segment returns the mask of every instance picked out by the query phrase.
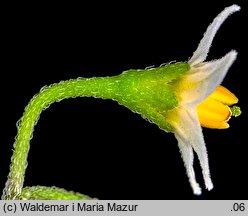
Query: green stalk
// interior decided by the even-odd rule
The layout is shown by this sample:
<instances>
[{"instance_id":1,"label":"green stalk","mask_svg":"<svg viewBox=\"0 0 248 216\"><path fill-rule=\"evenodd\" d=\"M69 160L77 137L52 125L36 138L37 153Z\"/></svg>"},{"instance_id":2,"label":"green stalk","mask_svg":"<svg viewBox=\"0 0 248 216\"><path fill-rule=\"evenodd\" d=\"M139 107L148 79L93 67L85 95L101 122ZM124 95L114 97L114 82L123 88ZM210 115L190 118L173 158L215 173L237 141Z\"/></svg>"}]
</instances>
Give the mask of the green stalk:
<instances>
[{"instance_id":1,"label":"green stalk","mask_svg":"<svg viewBox=\"0 0 248 216\"><path fill-rule=\"evenodd\" d=\"M27 160L28 154L30 147L30 141L32 137L34 126L35 126L42 111L46 109L51 104L57 101L60 101L67 98L78 97L84 97L91 96L103 98L115 98L116 90L113 88L118 85L116 85L116 79L112 77L102 78L80 79L65 81L44 88L41 92L34 96L26 108L22 118L19 125L18 130L17 136L14 145L14 151L11 160L10 173L9 173L5 188L3 192L2 199L12 200L13 199L20 199L24 181L25 172L27 165Z\"/></svg>"}]
</instances>

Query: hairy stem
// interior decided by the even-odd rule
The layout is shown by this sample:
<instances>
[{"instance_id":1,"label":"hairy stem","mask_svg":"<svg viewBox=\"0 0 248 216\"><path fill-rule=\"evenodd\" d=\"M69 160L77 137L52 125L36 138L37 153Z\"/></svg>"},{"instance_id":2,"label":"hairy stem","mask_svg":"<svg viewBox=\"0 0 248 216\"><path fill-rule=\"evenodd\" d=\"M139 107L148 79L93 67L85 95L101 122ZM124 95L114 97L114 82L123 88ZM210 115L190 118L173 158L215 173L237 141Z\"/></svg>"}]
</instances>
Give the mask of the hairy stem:
<instances>
[{"instance_id":1,"label":"hairy stem","mask_svg":"<svg viewBox=\"0 0 248 216\"><path fill-rule=\"evenodd\" d=\"M21 199L21 194L23 186L25 174L25 171L27 167L27 159L30 146L30 141L32 138L33 131L36 124L42 111L49 107L52 103L60 101L67 98L78 97L88 97L92 96L102 98L115 98L117 93L116 89L118 81L115 77L107 77L103 78L94 78L86 79L82 78L73 80L63 81L57 84L52 85L44 88L36 95L32 98L30 102L27 106L18 127L18 131L14 145L14 151L11 160L10 170L6 184L3 192L2 199Z\"/></svg>"}]
</instances>

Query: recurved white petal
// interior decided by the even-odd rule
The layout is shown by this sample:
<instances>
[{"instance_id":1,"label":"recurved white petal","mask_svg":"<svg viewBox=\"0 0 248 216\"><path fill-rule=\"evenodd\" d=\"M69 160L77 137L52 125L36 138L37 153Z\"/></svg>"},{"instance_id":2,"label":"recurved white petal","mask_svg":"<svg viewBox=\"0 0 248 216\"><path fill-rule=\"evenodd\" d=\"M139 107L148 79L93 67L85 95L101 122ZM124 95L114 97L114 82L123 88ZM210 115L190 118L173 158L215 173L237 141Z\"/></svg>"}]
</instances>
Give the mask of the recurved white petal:
<instances>
[{"instance_id":1,"label":"recurved white petal","mask_svg":"<svg viewBox=\"0 0 248 216\"><path fill-rule=\"evenodd\" d=\"M193 166L193 162L194 158L193 149L191 145L183 140L179 135L175 133L175 136L178 141L178 145L184 164L188 178L194 194L196 195L200 195L201 193L201 189L195 178L195 174Z\"/></svg>"},{"instance_id":2,"label":"recurved white petal","mask_svg":"<svg viewBox=\"0 0 248 216\"><path fill-rule=\"evenodd\" d=\"M203 37L198 46L198 47L189 61L189 63L192 67L193 66L204 61L206 58L212 43L214 37L216 33L222 24L227 18L230 15L235 12L240 10L240 7L237 5L233 5L229 7L226 7L214 20L209 26L206 31Z\"/></svg>"},{"instance_id":3,"label":"recurved white petal","mask_svg":"<svg viewBox=\"0 0 248 216\"><path fill-rule=\"evenodd\" d=\"M209 62L202 63L197 66L191 68L191 69L187 75L187 82L191 83L191 87L188 89L182 92L181 95L186 103L190 98L190 103L195 105L200 103L204 100L220 85L227 73L229 69L235 60L237 55L237 51L230 51L230 52L220 59Z\"/></svg>"},{"instance_id":4,"label":"recurved white petal","mask_svg":"<svg viewBox=\"0 0 248 216\"><path fill-rule=\"evenodd\" d=\"M179 121L175 121L171 122L175 129L175 135L178 141L178 143L181 153L187 172L191 186L195 194L200 194L201 191L195 179L193 167L193 157L192 153L191 148L193 148L197 155L201 166L206 188L210 191L213 187L213 185L210 176L207 151L204 140L202 130L200 125L195 107L188 107L182 106L184 107L178 107L176 111L177 115L177 119L181 119Z\"/></svg>"}]
</instances>

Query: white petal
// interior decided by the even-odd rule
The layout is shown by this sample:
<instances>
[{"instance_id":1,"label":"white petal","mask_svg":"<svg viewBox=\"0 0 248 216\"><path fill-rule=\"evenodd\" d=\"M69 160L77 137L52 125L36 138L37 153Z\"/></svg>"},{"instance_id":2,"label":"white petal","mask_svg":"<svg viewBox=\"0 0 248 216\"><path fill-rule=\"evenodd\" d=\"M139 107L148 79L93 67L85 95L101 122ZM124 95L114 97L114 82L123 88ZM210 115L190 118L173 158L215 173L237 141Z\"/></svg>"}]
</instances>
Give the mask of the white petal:
<instances>
[{"instance_id":1,"label":"white petal","mask_svg":"<svg viewBox=\"0 0 248 216\"><path fill-rule=\"evenodd\" d=\"M229 7L226 7L214 20L212 24L210 24L205 33L203 37L198 46L198 47L189 61L189 64L192 66L202 62L206 59L208 53L212 42L215 35L222 23L226 20L228 16L235 12L240 10L240 7L237 5L233 5Z\"/></svg>"},{"instance_id":2,"label":"white petal","mask_svg":"<svg viewBox=\"0 0 248 216\"><path fill-rule=\"evenodd\" d=\"M196 105L203 101L206 98L216 89L218 85L220 85L233 62L236 59L237 53L236 51L232 51L230 52L220 59L214 61L202 63L196 66L191 68L191 69L187 75L187 80L185 81L193 84L187 89L181 92L182 101L187 104L188 103L194 104Z\"/></svg>"},{"instance_id":3,"label":"white petal","mask_svg":"<svg viewBox=\"0 0 248 216\"><path fill-rule=\"evenodd\" d=\"M175 128L175 135L178 140L179 147L181 152L190 182L194 192L199 191L197 182L195 181L193 169L193 157L190 148L193 148L197 155L201 165L203 177L205 182L205 185L208 190L212 190L213 186L210 176L207 151L204 140L201 127L198 118L197 113L195 107L183 107L178 109L178 117L179 121L172 122L172 124Z\"/></svg>"},{"instance_id":4,"label":"white petal","mask_svg":"<svg viewBox=\"0 0 248 216\"><path fill-rule=\"evenodd\" d=\"M187 175L194 194L196 195L200 195L201 193L201 189L195 178L195 173L193 167L193 158L194 160L193 150L192 146L188 144L188 143L184 141L176 134L175 135L176 139L177 137L178 143L178 144L182 159L183 159L184 165L186 169Z\"/></svg>"}]
</instances>

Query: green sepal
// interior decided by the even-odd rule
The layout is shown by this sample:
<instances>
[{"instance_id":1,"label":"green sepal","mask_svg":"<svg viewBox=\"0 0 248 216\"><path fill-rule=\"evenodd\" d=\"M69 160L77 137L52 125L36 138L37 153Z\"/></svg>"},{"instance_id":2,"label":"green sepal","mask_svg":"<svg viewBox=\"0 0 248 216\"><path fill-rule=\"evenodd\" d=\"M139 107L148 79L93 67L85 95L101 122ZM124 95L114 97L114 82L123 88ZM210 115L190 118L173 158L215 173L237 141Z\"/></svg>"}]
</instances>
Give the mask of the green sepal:
<instances>
[{"instance_id":1,"label":"green sepal","mask_svg":"<svg viewBox=\"0 0 248 216\"><path fill-rule=\"evenodd\" d=\"M118 93L115 99L122 105L126 106L131 110L140 114L145 118L152 122L156 124L162 129L166 131L174 131L170 124L166 122L165 113L174 108L178 105L178 100L177 96L175 92L171 87L170 83L174 80L185 74L190 68L189 63L180 62L172 64L168 64L163 66L141 70L128 70L117 76L116 77L118 83L119 81L118 89Z\"/></svg>"},{"instance_id":2,"label":"green sepal","mask_svg":"<svg viewBox=\"0 0 248 216\"><path fill-rule=\"evenodd\" d=\"M90 200L94 199L88 196L75 192L71 191L67 191L67 190L55 187L35 186L31 186L33 187L27 187L23 188L22 193L22 200Z\"/></svg>"}]
</instances>

